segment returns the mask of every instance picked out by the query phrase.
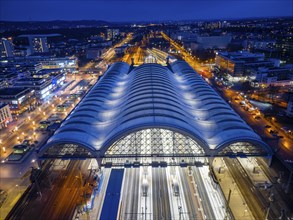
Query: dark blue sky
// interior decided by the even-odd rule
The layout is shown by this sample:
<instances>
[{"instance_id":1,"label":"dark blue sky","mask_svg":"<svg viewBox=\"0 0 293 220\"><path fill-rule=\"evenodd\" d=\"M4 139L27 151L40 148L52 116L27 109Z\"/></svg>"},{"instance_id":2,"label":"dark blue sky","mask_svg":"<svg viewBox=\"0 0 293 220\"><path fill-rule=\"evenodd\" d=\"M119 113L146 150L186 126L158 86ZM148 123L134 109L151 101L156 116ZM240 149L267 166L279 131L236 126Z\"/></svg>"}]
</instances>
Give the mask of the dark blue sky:
<instances>
[{"instance_id":1,"label":"dark blue sky","mask_svg":"<svg viewBox=\"0 0 293 220\"><path fill-rule=\"evenodd\" d=\"M154 0L150 1L146 0L110 0L106 1L100 0L92 1L94 0L40 0L36 1L30 0L0 0L0 20L26 21L31 20L38 20L42 21L47 20L73 20L90 19L110 21L115 21L170 20L195 19L223 19L255 17L293 16L293 0L188 0L190 1L182 0Z\"/></svg>"}]
</instances>

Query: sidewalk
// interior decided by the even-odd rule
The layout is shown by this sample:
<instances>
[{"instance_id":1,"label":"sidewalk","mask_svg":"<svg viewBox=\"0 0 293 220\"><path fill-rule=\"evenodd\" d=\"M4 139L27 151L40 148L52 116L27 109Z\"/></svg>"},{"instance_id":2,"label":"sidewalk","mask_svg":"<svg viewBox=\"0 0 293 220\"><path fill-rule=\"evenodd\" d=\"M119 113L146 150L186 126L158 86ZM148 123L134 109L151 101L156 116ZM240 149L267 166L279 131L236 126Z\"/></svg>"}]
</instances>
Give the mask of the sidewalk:
<instances>
[{"instance_id":1,"label":"sidewalk","mask_svg":"<svg viewBox=\"0 0 293 220\"><path fill-rule=\"evenodd\" d=\"M229 206L233 214L235 219L248 220L250 220L255 219L246 203L244 198L241 193L237 185L234 181L228 169L224 163L221 158L216 158L215 160L214 158L213 166L214 172L218 179L223 192L226 198L227 201L228 199L229 192L231 189L231 195L230 199Z\"/></svg>"}]
</instances>

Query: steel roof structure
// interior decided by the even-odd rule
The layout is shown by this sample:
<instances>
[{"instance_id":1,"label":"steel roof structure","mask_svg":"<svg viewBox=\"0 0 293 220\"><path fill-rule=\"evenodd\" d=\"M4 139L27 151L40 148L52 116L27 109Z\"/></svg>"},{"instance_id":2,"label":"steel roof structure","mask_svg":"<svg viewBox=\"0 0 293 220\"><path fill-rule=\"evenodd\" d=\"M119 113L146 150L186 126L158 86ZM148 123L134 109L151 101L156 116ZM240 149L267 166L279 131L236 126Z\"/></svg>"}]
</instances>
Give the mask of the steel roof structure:
<instances>
[{"instance_id":1,"label":"steel roof structure","mask_svg":"<svg viewBox=\"0 0 293 220\"><path fill-rule=\"evenodd\" d=\"M38 152L40 158L97 158L126 156L124 157L141 156L188 156L192 157L199 156L209 157L220 156L244 156L269 156L273 153L270 148L231 108L210 86L209 84L184 61L177 61L167 67L152 63L143 64L131 70L130 66L123 62L114 63L81 101L47 142Z\"/></svg>"}]
</instances>

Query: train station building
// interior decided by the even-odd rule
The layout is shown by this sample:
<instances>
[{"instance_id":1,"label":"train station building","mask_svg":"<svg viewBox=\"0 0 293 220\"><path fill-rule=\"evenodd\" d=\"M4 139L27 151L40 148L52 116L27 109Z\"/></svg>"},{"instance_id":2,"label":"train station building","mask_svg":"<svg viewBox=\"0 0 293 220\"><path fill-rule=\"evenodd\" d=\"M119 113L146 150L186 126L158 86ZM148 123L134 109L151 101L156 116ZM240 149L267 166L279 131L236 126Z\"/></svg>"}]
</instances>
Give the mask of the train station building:
<instances>
[{"instance_id":1,"label":"train station building","mask_svg":"<svg viewBox=\"0 0 293 220\"><path fill-rule=\"evenodd\" d=\"M102 163L145 164L197 163L203 158L260 156L271 157L273 153L271 149L234 111L226 101L222 99L214 89L184 61L177 61L167 66L163 66L155 63L146 63L134 68L123 62L118 62L111 65L105 73L63 122L46 144L39 149L38 156L42 159L56 158L65 159L78 159L95 158Z\"/></svg>"}]
</instances>

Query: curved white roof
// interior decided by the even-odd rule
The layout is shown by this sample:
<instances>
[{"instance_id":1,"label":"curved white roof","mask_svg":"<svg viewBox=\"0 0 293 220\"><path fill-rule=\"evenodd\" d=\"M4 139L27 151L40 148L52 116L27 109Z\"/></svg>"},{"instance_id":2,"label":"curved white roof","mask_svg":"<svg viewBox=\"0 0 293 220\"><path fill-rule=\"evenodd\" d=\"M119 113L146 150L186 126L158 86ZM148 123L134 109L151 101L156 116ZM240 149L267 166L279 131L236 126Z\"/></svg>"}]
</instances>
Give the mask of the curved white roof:
<instances>
[{"instance_id":1,"label":"curved white roof","mask_svg":"<svg viewBox=\"0 0 293 220\"><path fill-rule=\"evenodd\" d=\"M214 154L229 144L241 141L255 143L270 153L270 149L261 139L199 75L185 62L177 61L172 64L171 69L152 63L142 65L129 72L130 66L126 63L120 62L112 65L100 80L72 112L48 141L46 145L41 148L41 152L45 151L48 147L63 143L77 143L100 155L104 154L107 149L117 140L133 132L147 128L166 128L189 136L197 141L203 148L207 154Z\"/></svg>"}]
</instances>

